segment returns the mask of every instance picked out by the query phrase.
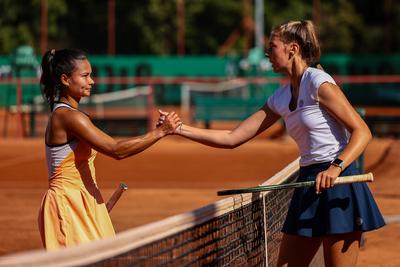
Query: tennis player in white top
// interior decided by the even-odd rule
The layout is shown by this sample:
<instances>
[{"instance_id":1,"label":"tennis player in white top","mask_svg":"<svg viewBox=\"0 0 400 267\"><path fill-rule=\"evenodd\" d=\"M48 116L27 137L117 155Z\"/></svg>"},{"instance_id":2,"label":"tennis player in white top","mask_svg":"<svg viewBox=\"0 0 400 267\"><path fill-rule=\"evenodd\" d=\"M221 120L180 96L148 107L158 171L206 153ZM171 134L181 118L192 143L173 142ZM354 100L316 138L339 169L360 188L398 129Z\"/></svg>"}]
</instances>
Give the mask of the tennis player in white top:
<instances>
[{"instance_id":1,"label":"tennis player in white top","mask_svg":"<svg viewBox=\"0 0 400 267\"><path fill-rule=\"evenodd\" d=\"M232 130L223 130L201 129L183 124L175 130L176 134L206 145L222 148L234 148L246 142L268 128L280 118L284 120L288 134L296 141L300 151L300 170L298 181L316 180L316 188L297 188L294 193L285 223L282 230L283 234L278 262L278 266L308 266L319 247L323 244L325 266L355 266L359 250L361 233L382 227L384 221L366 183L357 183L334 186L334 182L338 176L354 175L359 173L355 161L362 153L371 139L370 130L346 98L331 76L323 71L318 63L320 58L320 47L314 26L311 21L290 21L274 28L271 33L267 54L275 72L286 74L290 83L279 88L267 101L265 105ZM162 112L158 124L162 124L164 116L168 114Z\"/></svg>"}]
</instances>

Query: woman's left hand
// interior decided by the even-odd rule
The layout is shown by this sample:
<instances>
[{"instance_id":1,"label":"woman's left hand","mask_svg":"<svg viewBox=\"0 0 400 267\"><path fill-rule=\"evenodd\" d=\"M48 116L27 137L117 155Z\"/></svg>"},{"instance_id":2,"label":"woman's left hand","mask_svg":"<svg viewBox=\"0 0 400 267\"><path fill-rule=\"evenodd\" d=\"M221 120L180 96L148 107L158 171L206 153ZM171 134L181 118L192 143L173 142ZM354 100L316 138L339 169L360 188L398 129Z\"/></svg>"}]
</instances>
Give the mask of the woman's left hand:
<instances>
[{"instance_id":1,"label":"woman's left hand","mask_svg":"<svg viewBox=\"0 0 400 267\"><path fill-rule=\"evenodd\" d=\"M342 171L340 167L335 166L331 165L328 169L319 173L318 174L316 178L315 189L317 194L323 193L322 192L322 191L332 187L334 186L335 181Z\"/></svg>"},{"instance_id":2,"label":"woman's left hand","mask_svg":"<svg viewBox=\"0 0 400 267\"><path fill-rule=\"evenodd\" d=\"M160 116L156 125L157 128L161 128L162 131L167 135L175 133L178 127L181 127L182 123L180 117L174 112L166 112L159 110Z\"/></svg>"}]
</instances>

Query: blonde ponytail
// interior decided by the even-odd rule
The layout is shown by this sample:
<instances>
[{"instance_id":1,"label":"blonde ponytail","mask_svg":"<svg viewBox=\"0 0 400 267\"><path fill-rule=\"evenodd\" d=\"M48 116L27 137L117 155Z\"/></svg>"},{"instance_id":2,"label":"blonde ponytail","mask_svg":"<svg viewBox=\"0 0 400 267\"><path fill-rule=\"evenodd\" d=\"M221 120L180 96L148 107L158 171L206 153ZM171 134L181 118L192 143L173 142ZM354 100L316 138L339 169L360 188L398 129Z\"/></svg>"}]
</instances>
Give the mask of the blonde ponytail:
<instances>
[{"instance_id":1,"label":"blonde ponytail","mask_svg":"<svg viewBox=\"0 0 400 267\"><path fill-rule=\"evenodd\" d=\"M290 21L286 23L279 25L273 29L271 35L277 36L285 43L296 42L300 47L300 52L302 57L308 65L312 65L317 64L322 68L318 63L320 59L321 51L319 42L314 24L309 19L304 21Z\"/></svg>"}]
</instances>

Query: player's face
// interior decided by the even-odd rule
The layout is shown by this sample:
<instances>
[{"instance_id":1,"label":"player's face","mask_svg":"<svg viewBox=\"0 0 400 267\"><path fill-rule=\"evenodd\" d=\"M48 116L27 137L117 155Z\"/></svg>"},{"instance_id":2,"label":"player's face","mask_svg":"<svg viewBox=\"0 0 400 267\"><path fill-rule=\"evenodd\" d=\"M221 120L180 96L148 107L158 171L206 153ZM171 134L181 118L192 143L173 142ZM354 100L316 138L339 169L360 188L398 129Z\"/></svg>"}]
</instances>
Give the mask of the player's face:
<instances>
[{"instance_id":1,"label":"player's face","mask_svg":"<svg viewBox=\"0 0 400 267\"><path fill-rule=\"evenodd\" d=\"M266 55L269 59L272 65L274 72L283 72L287 69L288 63L288 47L277 37L273 35L272 36L269 42Z\"/></svg>"},{"instance_id":2,"label":"player's face","mask_svg":"<svg viewBox=\"0 0 400 267\"><path fill-rule=\"evenodd\" d=\"M83 97L90 96L91 90L94 83L93 79L91 77L92 70L89 61L85 59L86 60L76 60L76 67L72 74L68 78L68 93L75 98L79 98Z\"/></svg>"}]
</instances>

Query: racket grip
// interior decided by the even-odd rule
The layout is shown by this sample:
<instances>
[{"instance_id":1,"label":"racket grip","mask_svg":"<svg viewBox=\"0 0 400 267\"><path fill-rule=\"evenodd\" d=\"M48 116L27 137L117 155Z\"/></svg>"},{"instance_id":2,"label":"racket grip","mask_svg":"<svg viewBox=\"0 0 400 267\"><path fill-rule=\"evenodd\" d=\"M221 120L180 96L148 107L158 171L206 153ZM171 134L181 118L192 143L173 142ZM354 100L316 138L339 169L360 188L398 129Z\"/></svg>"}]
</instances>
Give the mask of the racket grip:
<instances>
[{"instance_id":1,"label":"racket grip","mask_svg":"<svg viewBox=\"0 0 400 267\"><path fill-rule=\"evenodd\" d=\"M370 171L370 173L357 175L350 176L346 176L338 177L335 181L335 185L338 184L344 184L358 182L373 182L374 178L373 179L373 175Z\"/></svg>"},{"instance_id":2,"label":"racket grip","mask_svg":"<svg viewBox=\"0 0 400 267\"><path fill-rule=\"evenodd\" d=\"M121 182L108 201L107 200L106 206L108 213L110 213L112 209L121 196L123 192L127 190L128 188L128 186L124 183Z\"/></svg>"}]
</instances>

